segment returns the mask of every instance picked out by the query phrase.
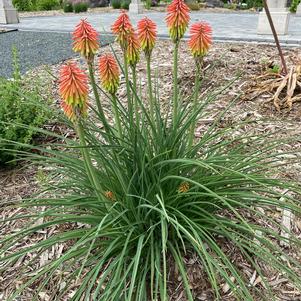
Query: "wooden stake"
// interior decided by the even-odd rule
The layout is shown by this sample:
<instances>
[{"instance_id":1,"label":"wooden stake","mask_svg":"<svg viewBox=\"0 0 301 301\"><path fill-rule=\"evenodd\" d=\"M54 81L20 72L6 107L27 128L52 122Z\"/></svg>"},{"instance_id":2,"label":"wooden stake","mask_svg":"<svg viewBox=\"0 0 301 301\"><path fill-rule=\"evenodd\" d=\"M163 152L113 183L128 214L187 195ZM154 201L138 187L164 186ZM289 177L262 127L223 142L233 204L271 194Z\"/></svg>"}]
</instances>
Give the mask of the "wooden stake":
<instances>
[{"instance_id":1,"label":"wooden stake","mask_svg":"<svg viewBox=\"0 0 301 301\"><path fill-rule=\"evenodd\" d=\"M281 61L282 66L282 70L285 74L286 76L288 72L286 64L283 54L282 49L280 45L277 33L275 29L273 21L268 7L267 2L266 0L263 0L264 8L266 12L269 23L273 34L276 45L278 49L279 54Z\"/></svg>"}]
</instances>

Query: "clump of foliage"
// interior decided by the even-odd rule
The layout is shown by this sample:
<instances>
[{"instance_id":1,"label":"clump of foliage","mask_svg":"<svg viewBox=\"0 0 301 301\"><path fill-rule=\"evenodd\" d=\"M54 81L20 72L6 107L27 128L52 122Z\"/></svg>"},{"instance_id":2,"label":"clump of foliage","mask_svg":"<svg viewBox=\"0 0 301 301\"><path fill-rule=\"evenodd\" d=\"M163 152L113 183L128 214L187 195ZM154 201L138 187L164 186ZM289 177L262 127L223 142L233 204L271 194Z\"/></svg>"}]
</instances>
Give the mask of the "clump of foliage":
<instances>
[{"instance_id":1,"label":"clump of foliage","mask_svg":"<svg viewBox=\"0 0 301 301\"><path fill-rule=\"evenodd\" d=\"M190 10L194 11L198 11L200 8L200 6L198 2L194 1L188 1L186 2L188 6L190 9Z\"/></svg>"},{"instance_id":2,"label":"clump of foliage","mask_svg":"<svg viewBox=\"0 0 301 301\"><path fill-rule=\"evenodd\" d=\"M20 11L28 11L35 10L36 8L36 0L12 0L13 5Z\"/></svg>"},{"instance_id":3,"label":"clump of foliage","mask_svg":"<svg viewBox=\"0 0 301 301\"><path fill-rule=\"evenodd\" d=\"M37 132L37 128L42 127L49 117L49 111L46 107L42 105L40 96L36 92L30 91L32 92L27 91L23 88L19 68L16 49L13 50L14 64L14 78L10 80L4 78L0 79L0 158L0 165L6 164L13 160L18 156L18 151L24 150L24 145L31 143L33 137Z\"/></svg>"},{"instance_id":4,"label":"clump of foliage","mask_svg":"<svg viewBox=\"0 0 301 301\"><path fill-rule=\"evenodd\" d=\"M37 10L51 10L60 8L60 5L59 0L37 0L37 5L36 3Z\"/></svg>"},{"instance_id":5,"label":"clump of foliage","mask_svg":"<svg viewBox=\"0 0 301 301\"><path fill-rule=\"evenodd\" d=\"M129 6L131 2L131 0L122 0L121 3L121 8L127 10L129 9Z\"/></svg>"},{"instance_id":6,"label":"clump of foliage","mask_svg":"<svg viewBox=\"0 0 301 301\"><path fill-rule=\"evenodd\" d=\"M274 296L262 268L263 263L277 270L297 288L301 288L300 264L281 249L277 243L282 240L300 248L300 240L261 210L280 208L300 213L299 203L288 195L300 194L300 184L275 179L275 174L282 163L277 148L287 141L269 139L250 133L238 133L244 123L219 126L227 111L236 101L229 101L229 106L219 114L212 124L203 130L200 138L194 137L198 119L206 117L209 107L223 89L200 96L201 76L203 72L203 62L212 42L212 30L206 22L198 22L191 26L188 45L195 60L195 82L193 94L184 100L179 86L178 73L179 46L189 23L189 9L183 0L174 0L168 8L167 24L174 47L173 58L173 90L168 111L162 111L158 85L151 75L151 59L156 40L156 24L146 17L139 21L137 35L127 14L123 11L112 27L123 52L123 63L118 61L115 53L101 55L96 67L94 60L99 47L97 31L86 21L82 20L73 34L75 52L81 53L86 62L86 70L81 69L74 61L63 66L60 73L59 90L62 100L61 104L70 126L74 128L77 139L63 137L67 150L40 147L46 156L32 156L38 163L47 166L53 180L43 196L22 200L22 205L38 210L29 216L19 215L12 218L29 219L29 226L1 240L0 260L3 270L12 266L28 253L34 254L29 261L30 270L28 277L22 273L19 280L20 285L8 299L13 300L28 287L34 287L35 298L43 291L53 276L62 275L66 284L55 296L60 301L72 290L72 300L169 300L168 279L173 265L182 279L188 301L196 300L187 275L184 257L192 253L199 259L217 301L222 299L221 284L227 284L232 295L238 300L254 300L253 292L258 292L263 300L273 300ZM236 248L261 279L264 286L259 289L250 286L250 280L222 247L221 239ZM58 257L54 256L32 276L32 265L44 252L61 243L65 243L64 252ZM141 56L140 50L144 52L147 69L147 97L143 98L139 92L136 66ZM39 231L55 226L61 230L43 240L25 246L19 243ZM125 76L126 107L117 94L120 83L120 68ZM103 108L104 97L110 102L112 113L107 117ZM94 95L89 107L89 82ZM94 69L98 68L100 82L96 80ZM42 221L37 224L30 223L30 219ZM281 195L282 188L291 194ZM80 227L70 228L71 223ZM177 16L180 11L180 23ZM288 235L279 235L283 231ZM12 246L18 247L12 252Z\"/></svg>"},{"instance_id":7,"label":"clump of foliage","mask_svg":"<svg viewBox=\"0 0 301 301\"><path fill-rule=\"evenodd\" d=\"M120 9L121 7L121 0L111 0L111 4L114 9Z\"/></svg>"},{"instance_id":8,"label":"clump of foliage","mask_svg":"<svg viewBox=\"0 0 301 301\"><path fill-rule=\"evenodd\" d=\"M57 9L61 7L61 4L59 0L13 0L13 3L16 8L21 11L27 11L44 10L48 10Z\"/></svg>"},{"instance_id":9,"label":"clump of foliage","mask_svg":"<svg viewBox=\"0 0 301 301\"><path fill-rule=\"evenodd\" d=\"M292 0L290 7L290 12L292 13L296 13L298 5L300 4L300 0Z\"/></svg>"},{"instance_id":10,"label":"clump of foliage","mask_svg":"<svg viewBox=\"0 0 301 301\"><path fill-rule=\"evenodd\" d=\"M75 13L85 12L87 11L89 6L87 2L77 2L79 3L75 3L73 7Z\"/></svg>"},{"instance_id":11,"label":"clump of foliage","mask_svg":"<svg viewBox=\"0 0 301 301\"><path fill-rule=\"evenodd\" d=\"M65 13L69 13L73 12L74 8L73 10L73 4L70 2L65 2L63 5L63 10Z\"/></svg>"}]
</instances>

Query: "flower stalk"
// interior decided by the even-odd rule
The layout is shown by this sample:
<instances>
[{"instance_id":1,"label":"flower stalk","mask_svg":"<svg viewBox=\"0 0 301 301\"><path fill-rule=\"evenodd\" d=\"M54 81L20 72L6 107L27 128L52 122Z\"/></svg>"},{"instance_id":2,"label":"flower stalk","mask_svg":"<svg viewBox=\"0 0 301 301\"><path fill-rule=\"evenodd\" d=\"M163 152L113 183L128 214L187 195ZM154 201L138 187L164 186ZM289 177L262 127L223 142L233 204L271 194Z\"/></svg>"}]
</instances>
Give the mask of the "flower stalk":
<instances>
[{"instance_id":1,"label":"flower stalk","mask_svg":"<svg viewBox=\"0 0 301 301\"><path fill-rule=\"evenodd\" d=\"M192 124L191 126L189 138L189 146L192 146L195 134L195 131L197 123L197 116L195 116L197 109L198 105L197 107L198 102L200 86L201 82L200 79L202 67L202 60L197 60L196 62L196 66L195 85L193 97L193 113L195 120Z\"/></svg>"},{"instance_id":2,"label":"flower stalk","mask_svg":"<svg viewBox=\"0 0 301 301\"><path fill-rule=\"evenodd\" d=\"M174 45L173 65L173 127L176 128L177 119L178 111L178 68L178 55L179 45L179 41L176 41Z\"/></svg>"}]
</instances>

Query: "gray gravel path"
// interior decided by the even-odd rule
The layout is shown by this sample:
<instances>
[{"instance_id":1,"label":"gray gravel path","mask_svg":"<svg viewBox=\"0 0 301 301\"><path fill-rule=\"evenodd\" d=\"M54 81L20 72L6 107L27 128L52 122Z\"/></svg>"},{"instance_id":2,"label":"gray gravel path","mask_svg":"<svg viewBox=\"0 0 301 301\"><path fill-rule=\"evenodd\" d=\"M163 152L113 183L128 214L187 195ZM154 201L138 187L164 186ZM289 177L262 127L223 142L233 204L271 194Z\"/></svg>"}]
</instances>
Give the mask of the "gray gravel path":
<instances>
[{"instance_id":1,"label":"gray gravel path","mask_svg":"<svg viewBox=\"0 0 301 301\"><path fill-rule=\"evenodd\" d=\"M18 50L20 61L20 68L22 73L23 73L35 67L46 64L56 64L63 60L76 56L72 50L72 42L70 33L40 32L29 32L13 31L15 32L1 33L0 36L0 76L5 77L11 77L12 73L12 47L15 46ZM102 44L104 45L113 39L110 39L102 37Z\"/></svg>"}]
</instances>

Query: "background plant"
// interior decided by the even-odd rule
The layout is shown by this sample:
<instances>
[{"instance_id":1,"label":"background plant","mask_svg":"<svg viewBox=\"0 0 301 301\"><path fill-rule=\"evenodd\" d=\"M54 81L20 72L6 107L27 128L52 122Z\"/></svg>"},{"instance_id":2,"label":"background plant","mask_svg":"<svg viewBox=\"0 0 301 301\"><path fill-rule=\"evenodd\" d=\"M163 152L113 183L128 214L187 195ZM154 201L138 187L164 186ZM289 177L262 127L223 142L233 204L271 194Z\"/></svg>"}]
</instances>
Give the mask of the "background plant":
<instances>
[{"instance_id":1,"label":"background plant","mask_svg":"<svg viewBox=\"0 0 301 301\"><path fill-rule=\"evenodd\" d=\"M37 132L37 129L43 126L50 116L50 109L42 103L42 99L39 95L37 90L29 91L25 88L24 88L19 69L17 50L13 50L14 71L12 80L4 79L5 78L0 79L0 99L1 103L0 108L0 165L15 159L19 151L23 149L22 145L31 143L32 139Z\"/></svg>"},{"instance_id":2,"label":"background plant","mask_svg":"<svg viewBox=\"0 0 301 301\"><path fill-rule=\"evenodd\" d=\"M69 13L73 12L73 4L70 2L65 2L63 5L63 10L65 13Z\"/></svg>"},{"instance_id":3,"label":"background plant","mask_svg":"<svg viewBox=\"0 0 301 301\"><path fill-rule=\"evenodd\" d=\"M73 6L75 14L76 13L85 12L87 11L89 6L87 2L77 2L79 3L75 3Z\"/></svg>"},{"instance_id":4,"label":"background plant","mask_svg":"<svg viewBox=\"0 0 301 301\"><path fill-rule=\"evenodd\" d=\"M36 1L38 0L12 0L13 5L19 10L22 11L26 11L35 10L36 8Z\"/></svg>"},{"instance_id":5,"label":"background plant","mask_svg":"<svg viewBox=\"0 0 301 301\"><path fill-rule=\"evenodd\" d=\"M274 140L268 136L259 136L251 132L242 134L238 131L245 123L219 126L236 99L229 101L229 105L196 140L194 134L196 119L206 117L209 107L226 87L210 92L200 98L198 89L202 74L201 63L211 44L211 31L208 25L197 23L193 28L189 45L196 63L196 88L188 99L184 99L178 85L178 49L188 25L189 11L182 1L175 0L168 9L168 28L174 46L173 95L168 112L162 112L157 85L149 67L147 71L147 99L142 98L136 85L136 62L141 56L135 39L136 33L127 15L123 11L112 27L123 52L123 64L111 55L101 55L98 71L100 82L95 78L95 55L99 45L97 32L85 21L81 21L73 35L75 52L80 52L86 62L94 97L94 103L88 104L87 72L71 62L63 66L60 75L60 93L64 112L77 134L77 140L60 137L67 145L63 153L59 144L50 148L40 147L45 155L28 155L51 169L50 179L55 179L48 188L49 196L32 198L23 201L21 205L39 209L26 218L43 221L37 225L31 221L28 227L3 239L0 260L3 270L30 252L37 254L28 262L29 267L45 251L58 243L66 242L67 248L59 258L54 258L30 277L10 296L11 301L29 286L33 286L36 295L43 291L51 278L59 273L63 274L66 285L56 296L59 300L69 293L72 282L78 284L71 300L91 299L96 300L168 300L168 277L174 265L183 279L187 300L195 300L187 275L184 257L193 252L201 263L217 299L221 299L220 283L227 283L234 297L240 300L253 300L256 292L265 300L273 300L273 295L262 269L263 262L281 273L295 286L301 289L300 264L281 249L277 243L280 239L300 248L300 240L291 233L287 238L278 233L288 231L259 209L283 208L299 214L299 205L293 195L300 195L300 185L276 179L275 175L281 166L278 150L287 140ZM229 257L220 244L221 238L238 251L262 279L265 288L250 288L249 279ZM70 225L70 223L82 224L80 228L68 228L42 241L11 253L10 248L35 232L53 225ZM138 39L146 60L150 61L156 38L156 26L146 18L139 22ZM123 105L116 93L120 83L117 61L124 75L127 104ZM104 114L102 98L110 100L112 111L110 118ZM281 194L282 190L289 190L290 194ZM22 214L14 218L26 219ZM254 217L264 221L259 224ZM40 207L46 207L45 211L41 212ZM182 22L178 24L179 14Z\"/></svg>"},{"instance_id":6,"label":"background plant","mask_svg":"<svg viewBox=\"0 0 301 301\"><path fill-rule=\"evenodd\" d=\"M298 5L299 5L300 1L301 0L292 0L290 7L290 12L292 13L296 13Z\"/></svg>"},{"instance_id":7,"label":"background plant","mask_svg":"<svg viewBox=\"0 0 301 301\"><path fill-rule=\"evenodd\" d=\"M119 0L111 0L111 4L114 9L119 9L121 6L121 1Z\"/></svg>"},{"instance_id":8,"label":"background plant","mask_svg":"<svg viewBox=\"0 0 301 301\"><path fill-rule=\"evenodd\" d=\"M131 0L122 0L121 3L121 8L124 9L128 10L129 8L129 6L131 2Z\"/></svg>"}]
</instances>

